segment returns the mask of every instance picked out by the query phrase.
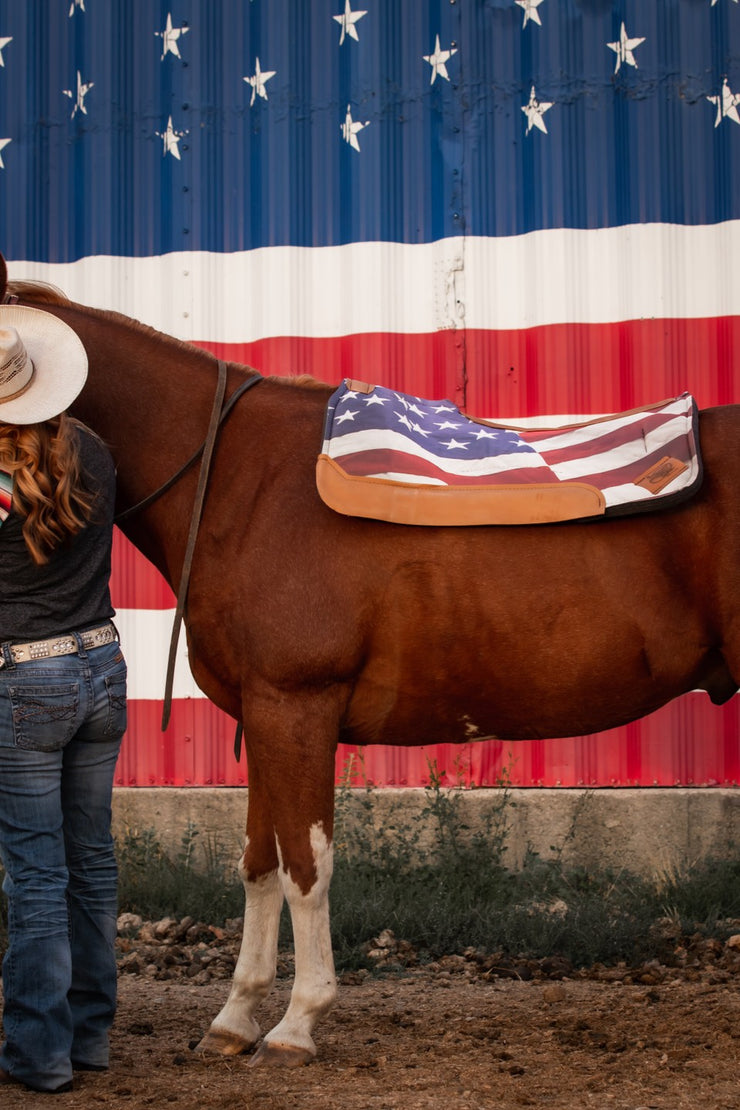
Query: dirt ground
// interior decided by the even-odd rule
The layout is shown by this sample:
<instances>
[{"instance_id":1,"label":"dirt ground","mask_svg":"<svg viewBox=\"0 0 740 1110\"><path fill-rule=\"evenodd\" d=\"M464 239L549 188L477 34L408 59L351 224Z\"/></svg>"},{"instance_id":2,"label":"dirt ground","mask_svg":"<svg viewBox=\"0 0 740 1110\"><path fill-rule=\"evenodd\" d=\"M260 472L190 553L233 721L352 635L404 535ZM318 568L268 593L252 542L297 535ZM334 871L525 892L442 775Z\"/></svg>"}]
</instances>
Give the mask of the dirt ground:
<instances>
[{"instance_id":1,"label":"dirt ground","mask_svg":"<svg viewBox=\"0 0 740 1110\"><path fill-rule=\"evenodd\" d=\"M122 1108L173 1107L179 1110L287 1110L296 1106L324 1110L405 1110L546 1107L552 1110L736 1110L740 1105L740 975L713 966L680 970L659 968L635 971L603 969L599 977L489 978L474 973L458 957L446 968L405 969L394 977L345 975L336 1006L317 1029L318 1057L311 1065L290 1071L248 1067L248 1057L206 1059L191 1050L227 996L228 980L158 979L146 974L121 974L119 1012L112 1038L112 1067L106 1074L77 1073L74 1091L53 1102L66 1110L100 1107ZM24 1110L49 1105L49 1098L8 1085L0 1095L2 1110ZM287 1004L291 979L283 978L261 1011L264 1030L276 1023Z\"/></svg>"}]
</instances>

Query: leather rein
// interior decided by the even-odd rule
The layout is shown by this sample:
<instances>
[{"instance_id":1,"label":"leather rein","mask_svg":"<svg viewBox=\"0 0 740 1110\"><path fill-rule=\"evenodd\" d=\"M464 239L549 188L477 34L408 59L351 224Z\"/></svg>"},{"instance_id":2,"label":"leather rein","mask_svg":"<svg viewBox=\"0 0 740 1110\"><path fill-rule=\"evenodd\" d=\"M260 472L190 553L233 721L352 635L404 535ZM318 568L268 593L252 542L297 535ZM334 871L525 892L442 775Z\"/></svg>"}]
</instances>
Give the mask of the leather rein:
<instances>
[{"instance_id":1,"label":"leather rein","mask_svg":"<svg viewBox=\"0 0 740 1110\"><path fill-rule=\"evenodd\" d=\"M161 729L165 730L170 720L176 654L188 591L190 576L212 457L219 429L241 396L264 379L256 370L253 376L244 381L224 403L227 372L226 362L218 359L218 380L205 441L174 475L150 495L115 517L116 524L145 509L176 484L192 465L202 456L177 598L169 649ZM235 745L240 742L241 727L238 723Z\"/></svg>"},{"instance_id":2,"label":"leather rein","mask_svg":"<svg viewBox=\"0 0 740 1110\"><path fill-rule=\"evenodd\" d=\"M223 372L225 385L225 364L222 360L218 360L219 376L216 395L214 399L214 410L220 396L222 404L219 413L216 429L209 428L206 439L187 461L164 483L160 487L136 504L116 515L114 523L118 524L148 507L174 486L206 450L211 434L215 435L218 429L225 421L235 404L245 392L262 381L263 377L259 372L253 371L253 376L242 383L227 400L223 403L224 390L221 386L221 377Z\"/></svg>"}]
</instances>

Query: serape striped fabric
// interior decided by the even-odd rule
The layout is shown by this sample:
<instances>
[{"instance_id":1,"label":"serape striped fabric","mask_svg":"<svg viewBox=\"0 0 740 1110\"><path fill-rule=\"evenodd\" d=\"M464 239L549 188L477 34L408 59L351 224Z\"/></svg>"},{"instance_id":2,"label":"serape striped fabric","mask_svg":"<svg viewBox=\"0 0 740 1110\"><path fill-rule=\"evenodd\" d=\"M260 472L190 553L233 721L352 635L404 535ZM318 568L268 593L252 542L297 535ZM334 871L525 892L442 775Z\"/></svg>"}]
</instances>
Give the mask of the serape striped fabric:
<instances>
[{"instance_id":1,"label":"serape striped fabric","mask_svg":"<svg viewBox=\"0 0 740 1110\"><path fill-rule=\"evenodd\" d=\"M0 526L6 520L10 512L12 499L13 481L11 474L0 469Z\"/></svg>"}]
</instances>

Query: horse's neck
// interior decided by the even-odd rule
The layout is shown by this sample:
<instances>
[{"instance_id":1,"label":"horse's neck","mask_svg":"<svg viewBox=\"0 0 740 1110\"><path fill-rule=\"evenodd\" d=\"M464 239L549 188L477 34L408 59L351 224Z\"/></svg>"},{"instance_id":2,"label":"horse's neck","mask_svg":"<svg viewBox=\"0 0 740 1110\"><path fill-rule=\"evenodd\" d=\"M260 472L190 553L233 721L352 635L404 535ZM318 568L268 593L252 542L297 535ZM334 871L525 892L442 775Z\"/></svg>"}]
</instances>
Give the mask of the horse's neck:
<instances>
[{"instance_id":1,"label":"horse's neck","mask_svg":"<svg viewBox=\"0 0 740 1110\"><path fill-rule=\"evenodd\" d=\"M71 307L66 318L85 342L90 366L88 382L72 410L108 443L118 467L118 511L135 506L174 476L205 441L218 380L217 361L205 353L118 316ZM239 404L220 434L205 513L226 520L237 502L241 514L248 519L265 479L283 481L313 483L315 454L319 451L324 408L332 389L326 386L313 390L266 381ZM128 518L122 530L177 588L197 485L197 463L162 497L149 508ZM227 397L248 377L245 367L229 366Z\"/></svg>"},{"instance_id":2,"label":"horse's neck","mask_svg":"<svg viewBox=\"0 0 740 1110\"><path fill-rule=\"evenodd\" d=\"M206 434L217 378L214 361L212 369L207 355L164 337L102 315L83 315L72 323L85 342L89 360L88 381L72 412L92 428L108 444L116 462L119 512L136 505L170 479L200 446ZM197 473L197 465L162 499L145 512L133 514L122 527L124 531L171 582L176 578L184 550Z\"/></svg>"}]
</instances>

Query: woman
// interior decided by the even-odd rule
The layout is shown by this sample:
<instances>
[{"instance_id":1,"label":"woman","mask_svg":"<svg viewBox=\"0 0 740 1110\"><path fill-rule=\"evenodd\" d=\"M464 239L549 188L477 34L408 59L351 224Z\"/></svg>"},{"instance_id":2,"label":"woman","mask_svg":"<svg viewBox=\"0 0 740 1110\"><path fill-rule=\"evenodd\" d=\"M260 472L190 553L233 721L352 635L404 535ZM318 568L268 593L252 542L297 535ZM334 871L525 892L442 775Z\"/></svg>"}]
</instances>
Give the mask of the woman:
<instances>
[{"instance_id":1,"label":"woman","mask_svg":"<svg viewBox=\"0 0 740 1110\"><path fill-rule=\"evenodd\" d=\"M100 1070L108 1066L108 1035L116 1005L116 868L110 827L113 774L126 721L126 668L113 624L109 585L115 481L113 459L100 439L64 413L84 385L88 369L84 346L73 331L51 314L19 306L0 306L0 850L8 905L9 945L2 964L4 1042L0 1050L0 1083L19 1082L34 1090L57 1093L71 1089L73 1068Z\"/></svg>"}]
</instances>

